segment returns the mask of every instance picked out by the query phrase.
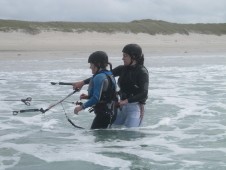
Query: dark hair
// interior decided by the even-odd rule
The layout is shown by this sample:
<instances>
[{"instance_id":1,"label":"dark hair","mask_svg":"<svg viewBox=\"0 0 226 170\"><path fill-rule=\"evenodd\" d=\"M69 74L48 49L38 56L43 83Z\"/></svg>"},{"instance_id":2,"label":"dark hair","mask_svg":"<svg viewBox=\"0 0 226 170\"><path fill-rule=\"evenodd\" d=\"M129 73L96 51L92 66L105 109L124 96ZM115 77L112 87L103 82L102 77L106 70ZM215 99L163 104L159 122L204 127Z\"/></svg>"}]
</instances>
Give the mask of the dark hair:
<instances>
[{"instance_id":1,"label":"dark hair","mask_svg":"<svg viewBox=\"0 0 226 170\"><path fill-rule=\"evenodd\" d=\"M143 65L144 61L144 56L142 52L142 48L137 44L128 44L123 48L122 52L123 52L129 55L131 58L132 59L137 61L137 64Z\"/></svg>"}]
</instances>

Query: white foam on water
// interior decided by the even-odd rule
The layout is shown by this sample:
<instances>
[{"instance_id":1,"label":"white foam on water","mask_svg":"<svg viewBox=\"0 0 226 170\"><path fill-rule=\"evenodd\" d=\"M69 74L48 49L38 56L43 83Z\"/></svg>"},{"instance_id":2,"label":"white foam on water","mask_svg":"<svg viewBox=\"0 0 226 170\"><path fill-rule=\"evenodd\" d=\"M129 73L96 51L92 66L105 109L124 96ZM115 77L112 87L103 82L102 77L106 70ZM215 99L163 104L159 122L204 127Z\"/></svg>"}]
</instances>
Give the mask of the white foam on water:
<instances>
[{"instance_id":1,"label":"white foam on water","mask_svg":"<svg viewBox=\"0 0 226 170\"><path fill-rule=\"evenodd\" d=\"M20 160L20 156L19 154L15 154L12 156L4 156L4 157L0 155L0 170L5 170L11 168L12 168L18 164Z\"/></svg>"},{"instance_id":2,"label":"white foam on water","mask_svg":"<svg viewBox=\"0 0 226 170\"><path fill-rule=\"evenodd\" d=\"M13 116L9 119L12 121L17 121L23 123L23 125L32 126L42 126L43 124L42 119L42 115L38 115L30 117L25 117Z\"/></svg>"},{"instance_id":3,"label":"white foam on water","mask_svg":"<svg viewBox=\"0 0 226 170\"><path fill-rule=\"evenodd\" d=\"M45 121L42 125L41 129L45 130L46 129L54 129L55 125L59 124L58 123L58 120L56 119L52 119L48 121Z\"/></svg>"},{"instance_id":4,"label":"white foam on water","mask_svg":"<svg viewBox=\"0 0 226 170\"><path fill-rule=\"evenodd\" d=\"M91 163L112 169L129 169L136 164L143 169L147 169L152 166L158 169L164 169L163 165L165 165L170 169L178 168L179 169L201 169L208 167L215 169L219 168L223 169L226 165L222 156L226 154L225 135L225 113L226 107L225 102L226 98L225 91L226 83L225 79L226 75L226 67L222 65L201 64L201 60L206 58L199 57L199 65L188 62L189 66L185 63L178 63L177 60L181 58L173 57L169 58L168 62L175 62L173 66L166 62L164 66L151 66L152 59L145 60L151 65L147 64L150 75L150 79L149 98L147 102L145 116L143 122L144 127L131 129L124 128L120 129L112 129L106 132L76 129L69 124L60 105L53 108L44 115L40 113L21 113L16 116L12 116L12 110L16 110L32 108L46 108L51 104L63 98L72 91L72 86L54 86L50 85L50 81L59 82L71 82L85 79L91 75L91 71L81 58L77 60L72 57L70 60L65 59L53 61L49 60L45 61L21 61L26 67L17 67L14 71L5 66L4 72L0 72L0 78L5 80L0 80L0 99L19 99L32 96L33 100L30 107L26 106L20 101L10 102L0 101L0 130L1 135L0 142L0 149L8 148L9 150L5 155L0 152L0 163L1 167L8 168L13 167L16 169L22 154L27 154L31 156L51 163L77 160ZM89 129L94 115L86 110L77 116L73 115L73 111L74 105L64 103L65 109L71 119L77 124L85 127ZM88 93L85 86L83 90L75 94L68 101L74 101L78 100L81 93ZM190 61L189 58L182 58L183 62L186 60ZM7 165L7 160L13 165ZM47 101L34 101L40 99ZM78 63L76 68L73 63ZM214 159L209 159L208 154ZM22 144L23 140L28 143ZM213 60L217 60L216 55Z\"/></svg>"},{"instance_id":5,"label":"white foam on water","mask_svg":"<svg viewBox=\"0 0 226 170\"><path fill-rule=\"evenodd\" d=\"M132 164L128 161L127 161L117 158L113 158L102 155L97 153L93 153L91 149L89 152L83 151L87 148L80 147L80 148L76 147L76 150L74 145L63 145L65 146L60 145L50 146L52 145L38 144L20 144L6 143L8 144L3 144L2 147L6 147L11 148L20 152L20 153L24 153L38 158L46 162L52 162L69 161L73 161L77 160L89 162L99 165L112 168L126 168L126 169Z\"/></svg>"},{"instance_id":6,"label":"white foam on water","mask_svg":"<svg viewBox=\"0 0 226 170\"><path fill-rule=\"evenodd\" d=\"M155 129L161 126L169 126L171 121L171 118L167 117L163 118L156 124L151 126L146 127L148 128Z\"/></svg>"},{"instance_id":7,"label":"white foam on water","mask_svg":"<svg viewBox=\"0 0 226 170\"><path fill-rule=\"evenodd\" d=\"M12 133L4 135L2 135L0 140L1 142L11 140L15 140L20 138L25 137L33 133L29 132L26 132L24 133L19 133L21 134L16 133Z\"/></svg>"}]
</instances>

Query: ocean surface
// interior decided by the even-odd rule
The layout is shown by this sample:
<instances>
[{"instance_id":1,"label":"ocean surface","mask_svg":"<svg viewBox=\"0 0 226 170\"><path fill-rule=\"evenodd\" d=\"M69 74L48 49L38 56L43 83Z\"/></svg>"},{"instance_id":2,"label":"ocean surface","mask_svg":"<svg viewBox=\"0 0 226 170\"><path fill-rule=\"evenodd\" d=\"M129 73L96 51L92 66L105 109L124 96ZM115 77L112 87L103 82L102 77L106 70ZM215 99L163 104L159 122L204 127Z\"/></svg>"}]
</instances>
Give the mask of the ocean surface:
<instances>
[{"instance_id":1,"label":"ocean surface","mask_svg":"<svg viewBox=\"0 0 226 170\"><path fill-rule=\"evenodd\" d=\"M63 98L73 91L71 86L50 85L50 82L71 82L81 80L91 75L87 59L88 54L67 55L63 58L53 59L47 55L45 59L29 59L0 61L0 170L55 170L70 169L79 170L83 169L98 170L214 170L226 170L226 164L226 55L196 56L156 56L146 54L145 64L150 74L149 98L147 102L142 126L138 128L115 128L104 130L89 130L94 115L86 110L77 115L73 115L74 104L71 102L78 101L80 93L85 93L88 86L84 86L82 90L66 100L63 105L59 104L44 114L37 112L29 112L13 115L11 111L24 109L45 108ZM122 63L121 56L112 56L111 60L114 67ZM74 127L67 121L65 114L77 125L81 126L86 129L78 129ZM31 97L30 106L27 106L19 100Z\"/></svg>"}]
</instances>

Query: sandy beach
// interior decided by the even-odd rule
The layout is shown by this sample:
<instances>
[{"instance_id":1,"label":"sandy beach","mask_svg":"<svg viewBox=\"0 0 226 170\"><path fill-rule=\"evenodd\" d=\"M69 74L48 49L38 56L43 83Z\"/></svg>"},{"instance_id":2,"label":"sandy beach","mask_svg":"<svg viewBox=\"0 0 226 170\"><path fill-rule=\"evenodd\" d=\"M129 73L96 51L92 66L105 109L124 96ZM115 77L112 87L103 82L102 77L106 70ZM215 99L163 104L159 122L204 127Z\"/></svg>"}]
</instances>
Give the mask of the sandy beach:
<instances>
[{"instance_id":1,"label":"sandy beach","mask_svg":"<svg viewBox=\"0 0 226 170\"><path fill-rule=\"evenodd\" d=\"M184 55L188 56L193 55L203 55L226 54L226 35L221 36L213 35L197 34L183 35L179 34L169 35L154 35L144 34L118 33L112 34L92 32L78 33L54 32L43 32L39 34L33 35L21 32L0 32L0 59L14 59L29 58L31 52L33 56L42 58L42 53L47 53L52 57L61 57L68 53L90 53L96 50L103 50L110 54L112 53L121 55L121 51L124 45L130 43L137 43L141 45L143 49L144 54L153 54L153 56L170 56L175 55L177 56Z\"/></svg>"}]
</instances>

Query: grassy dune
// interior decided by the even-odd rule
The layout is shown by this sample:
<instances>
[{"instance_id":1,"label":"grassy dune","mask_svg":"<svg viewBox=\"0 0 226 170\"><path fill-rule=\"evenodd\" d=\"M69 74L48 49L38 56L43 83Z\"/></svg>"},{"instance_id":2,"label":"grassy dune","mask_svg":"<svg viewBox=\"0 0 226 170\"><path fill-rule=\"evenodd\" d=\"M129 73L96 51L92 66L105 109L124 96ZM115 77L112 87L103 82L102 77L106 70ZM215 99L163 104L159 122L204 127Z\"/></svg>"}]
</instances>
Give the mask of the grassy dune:
<instances>
[{"instance_id":1,"label":"grassy dune","mask_svg":"<svg viewBox=\"0 0 226 170\"><path fill-rule=\"evenodd\" d=\"M167 35L176 33L189 35L189 33L211 34L214 35L226 35L226 23L218 24L205 24L201 23L195 24L183 24L173 23L157 20L152 20L146 19L148 20L137 20L130 22L32 22L12 20L0 20L0 31L6 32L19 31L31 34L38 34L43 31L50 31L73 32L83 32L87 31L91 32L93 31L97 32L110 33L122 32L127 33L145 33L153 35L158 34L165 34Z\"/></svg>"}]
</instances>

